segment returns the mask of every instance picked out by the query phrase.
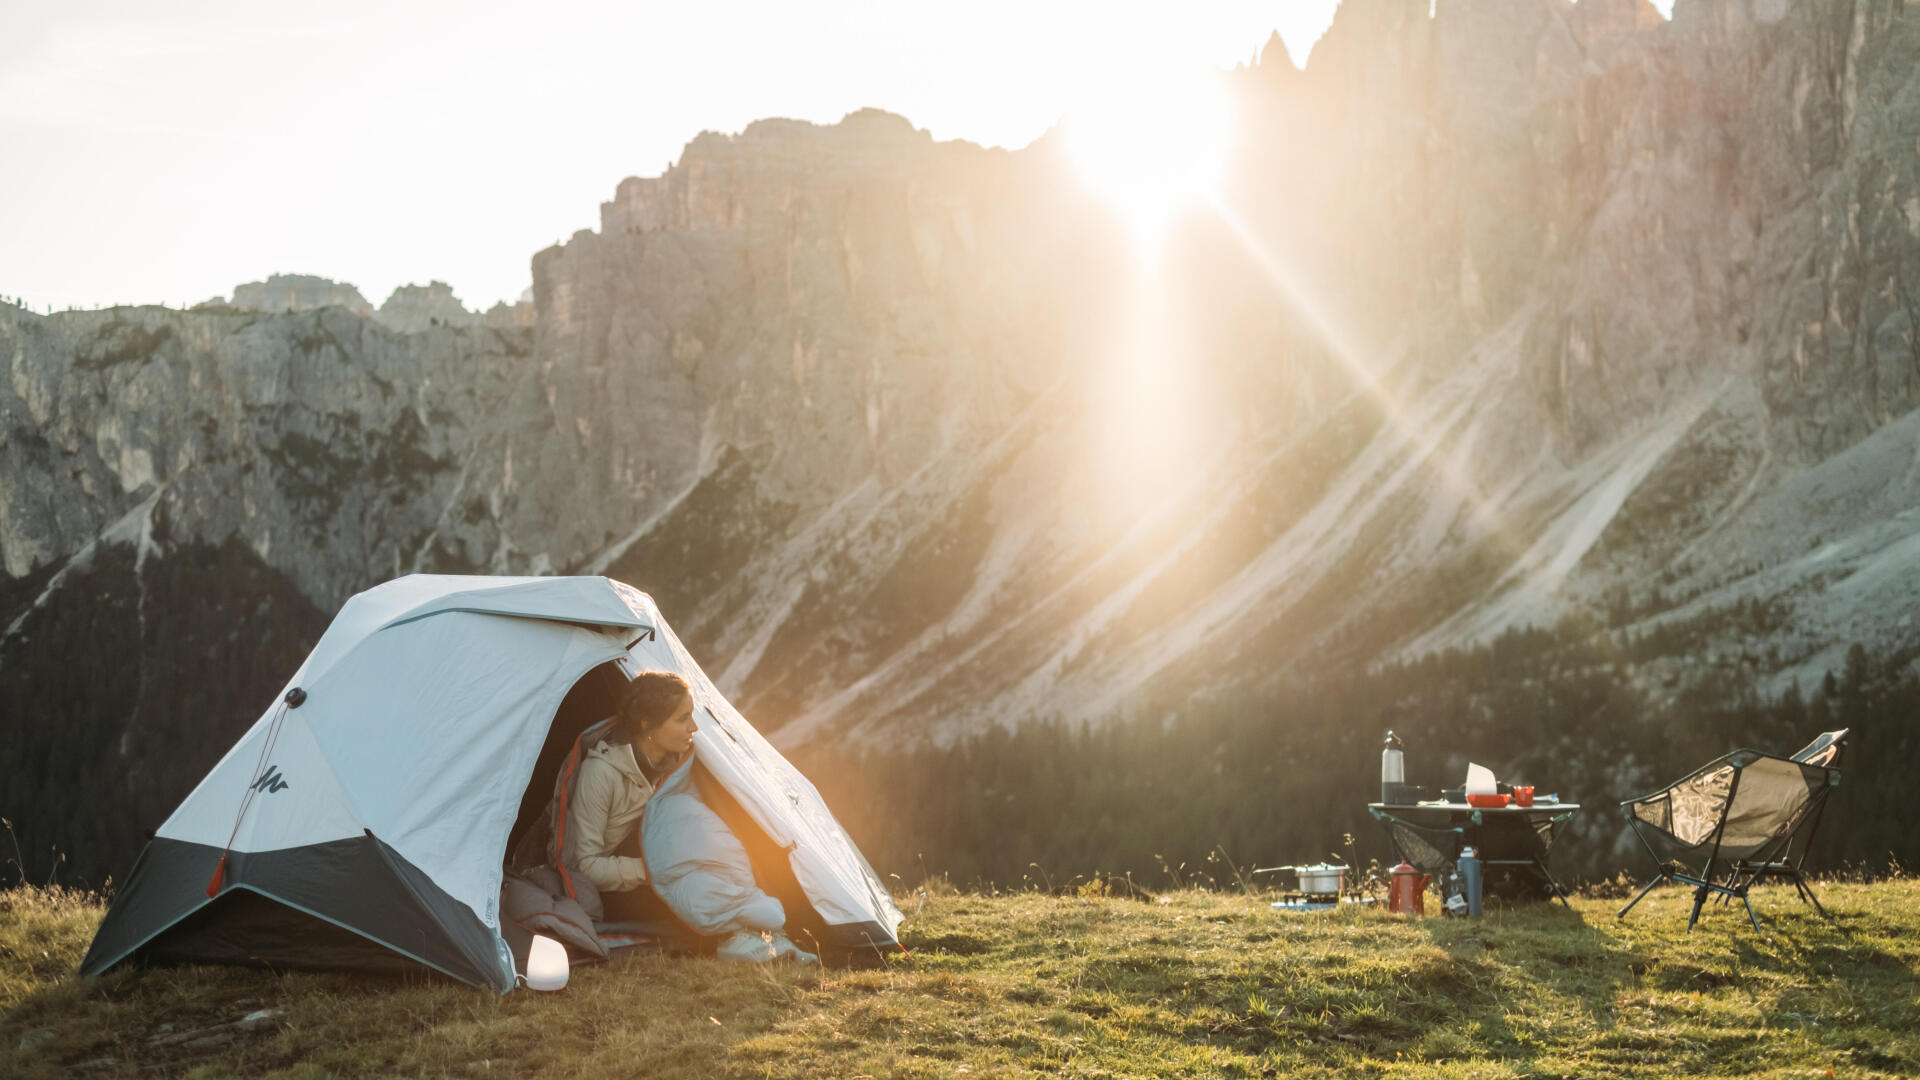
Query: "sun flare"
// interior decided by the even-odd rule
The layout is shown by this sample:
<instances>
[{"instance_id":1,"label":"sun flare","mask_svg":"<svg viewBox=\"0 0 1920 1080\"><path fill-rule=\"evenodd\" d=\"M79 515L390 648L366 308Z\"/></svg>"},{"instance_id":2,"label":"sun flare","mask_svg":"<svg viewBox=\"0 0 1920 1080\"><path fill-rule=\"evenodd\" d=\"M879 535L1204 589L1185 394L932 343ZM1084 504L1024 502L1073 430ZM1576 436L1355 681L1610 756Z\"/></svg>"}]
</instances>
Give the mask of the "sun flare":
<instances>
[{"instance_id":1,"label":"sun flare","mask_svg":"<svg viewBox=\"0 0 1920 1080\"><path fill-rule=\"evenodd\" d=\"M1216 72L1165 72L1116 84L1068 117L1063 129L1069 154L1085 183L1114 209L1142 240L1156 237L1176 211L1204 202L1221 178L1231 147L1232 103Z\"/></svg>"}]
</instances>

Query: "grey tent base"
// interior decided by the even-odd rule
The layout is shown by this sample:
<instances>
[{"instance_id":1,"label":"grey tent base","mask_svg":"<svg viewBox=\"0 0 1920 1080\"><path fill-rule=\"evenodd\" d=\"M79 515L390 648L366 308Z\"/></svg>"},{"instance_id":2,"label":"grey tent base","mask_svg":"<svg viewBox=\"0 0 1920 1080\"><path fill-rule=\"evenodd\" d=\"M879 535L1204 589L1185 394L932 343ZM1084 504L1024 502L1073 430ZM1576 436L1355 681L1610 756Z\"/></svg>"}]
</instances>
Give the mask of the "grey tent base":
<instances>
[{"instance_id":1,"label":"grey tent base","mask_svg":"<svg viewBox=\"0 0 1920 1080\"><path fill-rule=\"evenodd\" d=\"M149 843L107 914L80 968L82 975L99 975L119 964L232 963L305 969L433 973L503 992L513 988L513 973L503 969L497 933L371 833L359 837L263 853L229 852L222 890L212 899L205 892L222 854L217 847L164 838Z\"/></svg>"}]
</instances>

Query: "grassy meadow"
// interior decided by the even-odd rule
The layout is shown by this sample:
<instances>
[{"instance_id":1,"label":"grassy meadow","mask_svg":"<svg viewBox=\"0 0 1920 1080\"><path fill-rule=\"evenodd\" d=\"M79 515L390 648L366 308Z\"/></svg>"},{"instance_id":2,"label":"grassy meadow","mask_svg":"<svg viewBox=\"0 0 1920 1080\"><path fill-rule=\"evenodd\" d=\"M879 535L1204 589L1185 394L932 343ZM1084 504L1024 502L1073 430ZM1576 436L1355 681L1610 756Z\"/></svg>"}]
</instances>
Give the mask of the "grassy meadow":
<instances>
[{"instance_id":1,"label":"grassy meadow","mask_svg":"<svg viewBox=\"0 0 1920 1080\"><path fill-rule=\"evenodd\" d=\"M1484 920L1408 919L1369 908L1318 914L1274 913L1260 894L1181 891L1146 899L1033 891L981 896L930 887L904 897L906 953L870 970L760 969L648 954L576 970L565 993L498 996L451 983L206 967L121 971L91 982L73 975L103 908L88 894L28 887L0 893L0 1076L836 1077L1311 1077L1920 1076L1920 880L1823 884L1833 921L1822 921L1785 886L1755 890L1764 930L1756 934L1738 909L1710 908L1695 932L1685 932L1687 892L1658 891L1622 922L1613 897L1492 910Z\"/></svg>"}]
</instances>

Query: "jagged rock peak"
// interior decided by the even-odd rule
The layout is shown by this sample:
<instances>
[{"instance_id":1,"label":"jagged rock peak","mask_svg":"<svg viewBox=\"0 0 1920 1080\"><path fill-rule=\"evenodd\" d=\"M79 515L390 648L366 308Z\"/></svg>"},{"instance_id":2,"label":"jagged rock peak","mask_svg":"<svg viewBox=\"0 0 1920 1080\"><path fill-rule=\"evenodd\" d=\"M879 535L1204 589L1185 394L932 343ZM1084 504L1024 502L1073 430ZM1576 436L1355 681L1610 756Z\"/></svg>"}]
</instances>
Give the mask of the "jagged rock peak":
<instances>
[{"instance_id":1,"label":"jagged rock peak","mask_svg":"<svg viewBox=\"0 0 1920 1080\"><path fill-rule=\"evenodd\" d=\"M426 285L410 284L397 287L381 307L376 317L384 325L404 333L417 332L435 326L471 326L481 321L478 314L467 310L454 294L450 285L435 279Z\"/></svg>"},{"instance_id":2,"label":"jagged rock peak","mask_svg":"<svg viewBox=\"0 0 1920 1080\"><path fill-rule=\"evenodd\" d=\"M744 142L769 137L787 138L797 133L827 132L863 138L932 140L930 133L915 128L906 117L877 108L867 107L850 112L834 125L822 125L794 119L772 118L754 121L745 128L740 137Z\"/></svg>"},{"instance_id":3,"label":"jagged rock peak","mask_svg":"<svg viewBox=\"0 0 1920 1080\"><path fill-rule=\"evenodd\" d=\"M298 312L338 307L402 333L415 333L438 326L455 327L487 326L502 329L531 326L535 320L530 288L515 303L498 302L484 314L466 309L447 282L435 280L425 285L409 284L397 287L377 311L352 284L314 275L274 274L265 281L237 285L231 301L217 296L194 306L196 310L218 310L228 308L276 313Z\"/></svg>"},{"instance_id":4,"label":"jagged rock peak","mask_svg":"<svg viewBox=\"0 0 1920 1080\"><path fill-rule=\"evenodd\" d=\"M1263 74L1274 77L1283 77L1297 73L1298 69L1284 41L1276 29L1272 32L1258 55L1257 69Z\"/></svg>"},{"instance_id":5,"label":"jagged rock peak","mask_svg":"<svg viewBox=\"0 0 1920 1080\"><path fill-rule=\"evenodd\" d=\"M929 132L915 128L907 118L875 108L862 108L831 125L781 118L757 120L736 135L705 131L686 144L679 161L656 177L630 177L619 183L614 200L601 205L601 233L607 236L667 228L720 227L738 224L739 203L716 197L716 191L731 188L750 178L752 183L813 181L819 177L853 173L878 173L909 168L936 146Z\"/></svg>"},{"instance_id":6,"label":"jagged rock peak","mask_svg":"<svg viewBox=\"0 0 1920 1080\"><path fill-rule=\"evenodd\" d=\"M354 285L315 275L295 274L272 274L263 282L250 282L236 286L231 304L238 309L277 312L314 310L329 307L341 307L363 317L373 315L374 309Z\"/></svg>"}]
</instances>

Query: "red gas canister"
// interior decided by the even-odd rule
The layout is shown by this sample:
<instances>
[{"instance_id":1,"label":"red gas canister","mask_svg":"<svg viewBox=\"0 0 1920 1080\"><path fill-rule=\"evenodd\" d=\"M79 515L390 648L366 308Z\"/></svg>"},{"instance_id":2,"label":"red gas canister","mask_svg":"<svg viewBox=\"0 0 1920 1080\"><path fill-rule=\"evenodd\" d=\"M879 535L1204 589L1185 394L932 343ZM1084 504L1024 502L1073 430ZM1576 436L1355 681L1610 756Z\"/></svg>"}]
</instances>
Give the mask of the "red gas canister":
<instances>
[{"instance_id":1,"label":"red gas canister","mask_svg":"<svg viewBox=\"0 0 1920 1080\"><path fill-rule=\"evenodd\" d=\"M1403 862L1392 869L1389 896L1389 908L1390 912L1412 915L1424 915L1424 892L1429 879L1407 863Z\"/></svg>"}]
</instances>

